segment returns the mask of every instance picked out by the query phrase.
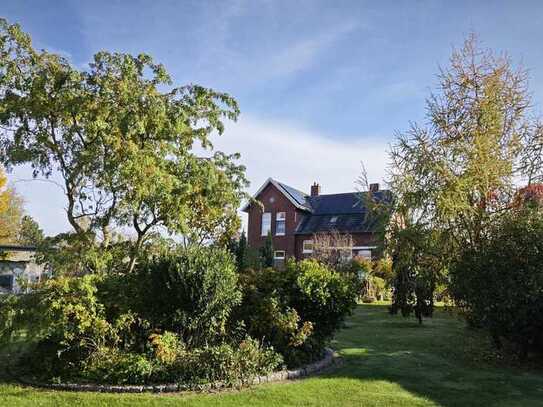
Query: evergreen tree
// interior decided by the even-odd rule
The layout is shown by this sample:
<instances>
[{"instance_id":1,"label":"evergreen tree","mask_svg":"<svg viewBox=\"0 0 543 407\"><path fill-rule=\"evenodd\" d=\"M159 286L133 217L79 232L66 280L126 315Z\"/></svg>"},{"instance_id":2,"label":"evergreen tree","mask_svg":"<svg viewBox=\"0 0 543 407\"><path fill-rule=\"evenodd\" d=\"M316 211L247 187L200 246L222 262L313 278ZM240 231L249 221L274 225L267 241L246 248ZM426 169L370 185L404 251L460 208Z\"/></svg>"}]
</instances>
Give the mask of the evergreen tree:
<instances>
[{"instance_id":1,"label":"evergreen tree","mask_svg":"<svg viewBox=\"0 0 543 407\"><path fill-rule=\"evenodd\" d=\"M241 235L237 244L236 253L236 260L238 268L238 270L242 270L246 268L247 266L247 240L246 235L244 230Z\"/></svg>"},{"instance_id":2,"label":"evergreen tree","mask_svg":"<svg viewBox=\"0 0 543 407\"><path fill-rule=\"evenodd\" d=\"M262 262L263 266L268 267L273 267L274 261L274 256L273 241L272 237L271 232L269 232L266 238L264 245L261 249L261 254Z\"/></svg>"},{"instance_id":3,"label":"evergreen tree","mask_svg":"<svg viewBox=\"0 0 543 407\"><path fill-rule=\"evenodd\" d=\"M26 215L21 219L20 228L19 228L17 240L19 244L28 245L37 245L41 243L44 238L44 234L38 223L30 216Z\"/></svg>"}]
</instances>

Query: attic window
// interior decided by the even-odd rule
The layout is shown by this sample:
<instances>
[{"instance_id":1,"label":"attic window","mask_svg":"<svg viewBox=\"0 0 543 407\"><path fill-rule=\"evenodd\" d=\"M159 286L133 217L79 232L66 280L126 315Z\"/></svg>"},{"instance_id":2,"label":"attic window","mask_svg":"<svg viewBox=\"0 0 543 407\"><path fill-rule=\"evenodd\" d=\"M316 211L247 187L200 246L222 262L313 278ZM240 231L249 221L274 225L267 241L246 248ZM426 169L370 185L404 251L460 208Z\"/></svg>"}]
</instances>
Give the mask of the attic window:
<instances>
[{"instance_id":1,"label":"attic window","mask_svg":"<svg viewBox=\"0 0 543 407\"><path fill-rule=\"evenodd\" d=\"M336 223L338 217L336 216L332 216L330 219L330 223Z\"/></svg>"}]
</instances>

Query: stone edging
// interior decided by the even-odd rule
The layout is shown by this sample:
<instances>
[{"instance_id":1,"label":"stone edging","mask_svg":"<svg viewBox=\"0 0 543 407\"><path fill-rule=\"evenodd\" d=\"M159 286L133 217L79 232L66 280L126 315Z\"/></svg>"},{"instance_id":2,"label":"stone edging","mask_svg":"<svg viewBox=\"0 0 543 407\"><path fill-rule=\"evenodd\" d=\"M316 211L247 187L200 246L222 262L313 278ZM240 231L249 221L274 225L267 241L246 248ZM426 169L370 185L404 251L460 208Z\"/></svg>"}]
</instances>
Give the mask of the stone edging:
<instances>
[{"instance_id":1,"label":"stone edging","mask_svg":"<svg viewBox=\"0 0 543 407\"><path fill-rule=\"evenodd\" d=\"M21 383L34 387L55 390L87 392L120 393L145 393L152 392L156 393L167 392L175 392L195 390L193 387L189 387L182 384L144 385L110 385L88 384L64 383L60 384L38 383L18 378ZM339 355L330 348L325 348L325 355L323 359L295 370L285 370L274 372L266 376L255 377L249 384L255 385L259 384L298 379L304 377L317 373L339 361ZM198 390L207 390L224 388L226 386L221 381L203 386Z\"/></svg>"}]
</instances>

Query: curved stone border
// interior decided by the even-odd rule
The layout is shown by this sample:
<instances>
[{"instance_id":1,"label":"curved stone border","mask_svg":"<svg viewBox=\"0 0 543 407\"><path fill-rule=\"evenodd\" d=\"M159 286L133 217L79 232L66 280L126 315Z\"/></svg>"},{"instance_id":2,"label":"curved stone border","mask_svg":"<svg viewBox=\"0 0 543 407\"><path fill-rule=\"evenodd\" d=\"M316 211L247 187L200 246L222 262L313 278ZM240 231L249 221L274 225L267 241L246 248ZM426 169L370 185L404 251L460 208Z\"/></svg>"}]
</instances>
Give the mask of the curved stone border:
<instances>
[{"instance_id":1,"label":"curved stone border","mask_svg":"<svg viewBox=\"0 0 543 407\"><path fill-rule=\"evenodd\" d=\"M186 391L219 389L225 387L224 383L218 382L209 384L196 389L182 384L144 385L109 385L64 383L60 384L38 383L20 378L17 379L22 383L34 387L55 390L86 392L121 393L137 393L152 392L156 393L167 392L177 392ZM317 373L339 361L339 355L330 348L325 348L325 355L323 359L295 370L285 370L274 372L266 376L255 377L252 381L246 384L258 385L259 384L298 379L304 377Z\"/></svg>"}]
</instances>

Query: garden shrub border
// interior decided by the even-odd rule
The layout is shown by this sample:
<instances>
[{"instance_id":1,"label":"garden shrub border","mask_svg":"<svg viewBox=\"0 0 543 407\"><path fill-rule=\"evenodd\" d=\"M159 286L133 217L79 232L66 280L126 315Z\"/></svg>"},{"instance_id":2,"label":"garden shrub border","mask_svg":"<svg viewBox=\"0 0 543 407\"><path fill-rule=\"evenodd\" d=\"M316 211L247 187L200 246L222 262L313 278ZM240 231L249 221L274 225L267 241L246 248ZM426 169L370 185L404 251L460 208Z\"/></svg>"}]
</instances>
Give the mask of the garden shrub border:
<instances>
[{"instance_id":1,"label":"garden shrub border","mask_svg":"<svg viewBox=\"0 0 543 407\"><path fill-rule=\"evenodd\" d=\"M21 378L17 378L18 381L25 385L38 388L53 390L85 392L114 393L168 393L190 391L201 391L221 389L226 387L223 382L217 382L211 383L195 388L191 386L180 384L134 385L110 385L88 384L66 383L41 383ZM324 358L318 361L294 370L284 370L273 372L268 375L255 377L250 383L239 383L239 387L246 385L254 385L277 382L287 380L293 380L312 375L320 372L326 368L338 363L340 359L340 355L330 348L326 348Z\"/></svg>"}]
</instances>

